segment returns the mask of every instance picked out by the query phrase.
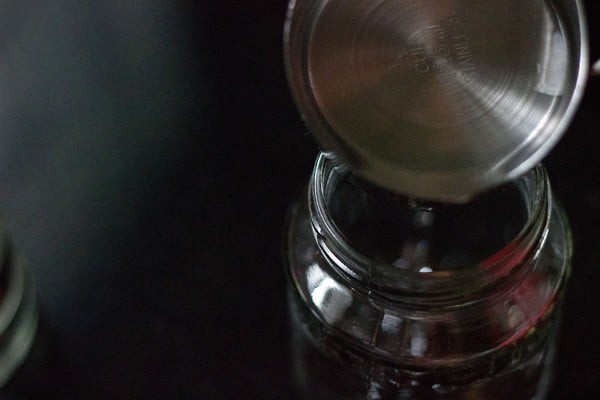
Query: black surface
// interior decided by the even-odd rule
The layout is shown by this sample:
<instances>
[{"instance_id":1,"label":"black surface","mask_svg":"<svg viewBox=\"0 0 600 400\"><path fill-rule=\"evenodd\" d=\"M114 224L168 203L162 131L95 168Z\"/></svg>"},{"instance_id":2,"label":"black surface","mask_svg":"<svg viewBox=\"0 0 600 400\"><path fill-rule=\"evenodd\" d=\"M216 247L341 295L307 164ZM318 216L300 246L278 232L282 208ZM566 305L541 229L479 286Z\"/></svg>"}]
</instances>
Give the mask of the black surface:
<instances>
[{"instance_id":1,"label":"black surface","mask_svg":"<svg viewBox=\"0 0 600 400\"><path fill-rule=\"evenodd\" d=\"M227 4L217 1L68 1L1 2L0 11L0 209L18 247L25 254L34 273L55 360L44 384L45 398L119 398L286 399L289 392L285 284L280 243L286 208L310 172L317 148L301 123L286 86L281 53L281 37L286 1L250 0ZM553 399L592 399L600 396L600 346L597 310L600 306L600 142L598 138L600 81L592 81L571 129L546 161L557 194L571 217L576 245L575 267L568 299ZM600 7L595 0L588 0L594 58L600 57Z\"/></svg>"}]
</instances>

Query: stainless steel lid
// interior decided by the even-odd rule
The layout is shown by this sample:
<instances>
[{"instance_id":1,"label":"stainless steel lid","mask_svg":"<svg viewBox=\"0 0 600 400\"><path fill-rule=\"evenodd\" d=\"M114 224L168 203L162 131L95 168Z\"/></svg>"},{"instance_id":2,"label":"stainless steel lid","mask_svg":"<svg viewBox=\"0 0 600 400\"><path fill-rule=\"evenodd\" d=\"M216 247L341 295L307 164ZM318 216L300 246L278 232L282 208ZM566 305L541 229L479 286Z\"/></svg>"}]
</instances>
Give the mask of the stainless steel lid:
<instances>
[{"instance_id":1,"label":"stainless steel lid","mask_svg":"<svg viewBox=\"0 0 600 400\"><path fill-rule=\"evenodd\" d=\"M571 120L583 92L588 67L587 34L581 1L569 0L291 0L285 30L285 55L287 72L294 97L306 123L324 148L333 152L359 175L383 187L418 197L463 202L477 192L518 176L536 165L557 142Z\"/></svg>"}]
</instances>

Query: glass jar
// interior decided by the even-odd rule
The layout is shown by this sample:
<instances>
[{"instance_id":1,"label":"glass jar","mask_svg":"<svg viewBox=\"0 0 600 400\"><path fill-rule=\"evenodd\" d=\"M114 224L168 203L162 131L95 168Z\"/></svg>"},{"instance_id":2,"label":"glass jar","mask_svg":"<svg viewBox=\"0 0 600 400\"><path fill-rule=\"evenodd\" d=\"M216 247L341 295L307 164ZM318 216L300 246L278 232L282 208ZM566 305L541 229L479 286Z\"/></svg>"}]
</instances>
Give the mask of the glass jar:
<instances>
[{"instance_id":1,"label":"glass jar","mask_svg":"<svg viewBox=\"0 0 600 400\"><path fill-rule=\"evenodd\" d=\"M564 215L554 202L545 169L539 166L515 181L486 193L465 204L424 203L380 189L355 177L323 154L318 157L308 189L308 195L292 207L287 226L286 255L290 279L289 300L291 312L294 380L299 399L544 399L550 385L561 302L570 271L571 245L569 229Z\"/></svg>"},{"instance_id":2,"label":"glass jar","mask_svg":"<svg viewBox=\"0 0 600 400\"><path fill-rule=\"evenodd\" d=\"M36 336L38 325L38 309L37 300L31 275L22 258L16 250L1 224L0 225L0 388L3 396L5 386L13 376L22 366L28 357Z\"/></svg>"}]
</instances>

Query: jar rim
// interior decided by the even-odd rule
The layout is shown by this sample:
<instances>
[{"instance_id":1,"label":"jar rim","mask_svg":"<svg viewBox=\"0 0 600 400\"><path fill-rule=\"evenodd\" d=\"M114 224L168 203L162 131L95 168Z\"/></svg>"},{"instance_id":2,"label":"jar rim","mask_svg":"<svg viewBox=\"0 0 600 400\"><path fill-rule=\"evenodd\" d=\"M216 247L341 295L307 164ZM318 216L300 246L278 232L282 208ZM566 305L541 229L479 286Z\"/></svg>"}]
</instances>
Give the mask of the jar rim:
<instances>
[{"instance_id":1,"label":"jar rim","mask_svg":"<svg viewBox=\"0 0 600 400\"><path fill-rule=\"evenodd\" d=\"M504 279L517 273L525 274L534 263L529 262L543 245L548 229L552 207L552 199L549 179L543 166L539 165L515 181L525 205L526 221L516 235L505 245L482 260L457 271L432 271L425 274L421 272L396 268L392 264L375 260L367 255L356 250L346 239L333 220L328 207L327 194L334 180L342 174L350 174L327 153L321 153L317 158L309 186L309 208L313 233L318 245L328 262L346 278L359 281L369 289L388 297L405 299L412 296L417 296L421 299L426 295L428 299L441 298L445 300L454 296L466 297L468 293L476 293L488 286L497 284Z\"/></svg>"}]
</instances>

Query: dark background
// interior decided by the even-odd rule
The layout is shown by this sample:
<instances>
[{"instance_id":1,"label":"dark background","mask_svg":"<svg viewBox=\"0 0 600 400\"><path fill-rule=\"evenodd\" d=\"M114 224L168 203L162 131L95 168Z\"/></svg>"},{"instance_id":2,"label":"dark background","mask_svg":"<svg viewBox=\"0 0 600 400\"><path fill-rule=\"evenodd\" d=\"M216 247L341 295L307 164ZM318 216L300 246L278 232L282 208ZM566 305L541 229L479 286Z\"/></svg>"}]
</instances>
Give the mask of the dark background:
<instances>
[{"instance_id":1,"label":"dark background","mask_svg":"<svg viewBox=\"0 0 600 400\"><path fill-rule=\"evenodd\" d=\"M293 106L284 76L281 38L286 2L282 0L211 1L57 0L53 1L0 1L0 210L15 242L33 270L44 318L42 328L47 349L43 369L16 386L17 397L39 390L32 398L121 398L284 399L289 397L285 280L281 252L281 234L287 207L308 176L317 150ZM590 81L584 101L568 133L546 160L556 193L571 217L576 245L575 267L568 298L553 399L592 399L600 396L600 317L600 142L598 138L600 79ZM600 59L600 6L596 0L588 0L592 56Z\"/></svg>"}]
</instances>

